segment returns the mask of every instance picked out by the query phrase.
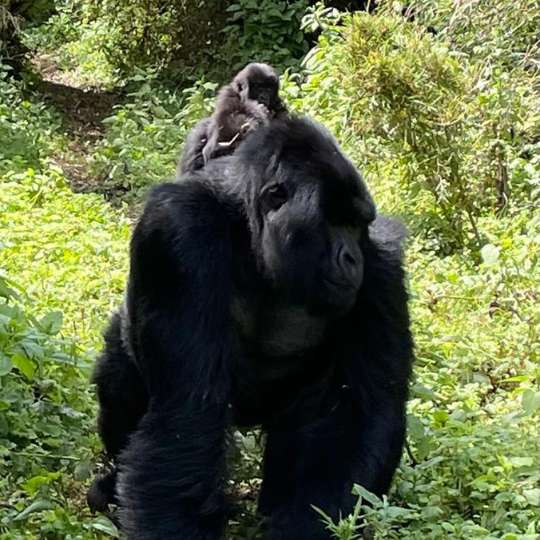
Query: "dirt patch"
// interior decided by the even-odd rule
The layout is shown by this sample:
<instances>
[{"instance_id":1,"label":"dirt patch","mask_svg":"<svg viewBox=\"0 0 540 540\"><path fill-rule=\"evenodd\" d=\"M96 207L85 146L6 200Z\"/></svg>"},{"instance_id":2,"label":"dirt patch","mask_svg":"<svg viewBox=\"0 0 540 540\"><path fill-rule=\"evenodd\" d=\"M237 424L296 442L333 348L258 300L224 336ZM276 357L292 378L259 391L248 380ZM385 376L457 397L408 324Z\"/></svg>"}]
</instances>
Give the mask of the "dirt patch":
<instances>
[{"instance_id":1,"label":"dirt patch","mask_svg":"<svg viewBox=\"0 0 540 540\"><path fill-rule=\"evenodd\" d=\"M44 101L54 108L61 116L68 141L67 147L56 152L53 157L57 165L62 168L74 191L81 192L96 191L101 183L101 179L94 177L89 170L89 162L96 146L104 136L105 130L103 120L112 114L114 106L122 101L122 93L84 86L80 86L58 67L53 58L48 55L41 55L31 60L41 79L37 85L37 90L41 95Z\"/></svg>"}]
</instances>

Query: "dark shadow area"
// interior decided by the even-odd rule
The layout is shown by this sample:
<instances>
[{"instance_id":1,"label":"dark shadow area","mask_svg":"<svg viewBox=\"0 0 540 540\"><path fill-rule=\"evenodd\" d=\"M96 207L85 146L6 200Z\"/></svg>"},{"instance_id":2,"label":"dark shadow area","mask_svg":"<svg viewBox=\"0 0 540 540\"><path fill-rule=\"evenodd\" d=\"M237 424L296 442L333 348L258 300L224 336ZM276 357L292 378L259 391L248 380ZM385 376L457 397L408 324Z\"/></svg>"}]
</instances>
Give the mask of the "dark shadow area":
<instances>
[{"instance_id":1,"label":"dark shadow area","mask_svg":"<svg viewBox=\"0 0 540 540\"><path fill-rule=\"evenodd\" d=\"M103 136L104 130L102 122L105 118L111 115L114 106L121 101L121 93L92 89L84 89L42 79L37 85L36 89L42 96L45 102L53 106L62 116L64 120L64 127L69 135L81 139L85 142L95 142Z\"/></svg>"},{"instance_id":2,"label":"dark shadow area","mask_svg":"<svg viewBox=\"0 0 540 540\"><path fill-rule=\"evenodd\" d=\"M105 135L105 128L103 120L113 114L113 107L122 101L122 93L92 88L81 88L53 80L47 80L50 75L46 73L38 73L41 78L34 87L44 102L57 112L62 121L62 127L66 135L67 143L66 148L56 151L54 157L55 161L62 169L74 192L99 192L102 180L91 173L89 169L89 161L95 147Z\"/></svg>"}]
</instances>

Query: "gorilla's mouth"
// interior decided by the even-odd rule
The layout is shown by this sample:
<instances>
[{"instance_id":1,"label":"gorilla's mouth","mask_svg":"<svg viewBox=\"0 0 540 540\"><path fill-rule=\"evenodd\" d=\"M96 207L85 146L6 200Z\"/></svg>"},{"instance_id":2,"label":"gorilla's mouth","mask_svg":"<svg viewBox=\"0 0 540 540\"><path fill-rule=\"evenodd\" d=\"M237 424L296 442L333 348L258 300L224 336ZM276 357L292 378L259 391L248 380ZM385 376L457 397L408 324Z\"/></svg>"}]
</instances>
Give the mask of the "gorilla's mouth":
<instances>
[{"instance_id":1,"label":"gorilla's mouth","mask_svg":"<svg viewBox=\"0 0 540 540\"><path fill-rule=\"evenodd\" d=\"M326 277L321 281L329 288L343 294L352 294L357 292L359 288L359 284L354 282L350 280L331 278Z\"/></svg>"},{"instance_id":2,"label":"gorilla's mouth","mask_svg":"<svg viewBox=\"0 0 540 540\"><path fill-rule=\"evenodd\" d=\"M334 278L323 278L322 282L324 288L322 292L322 296L329 307L333 305L333 309L346 310L354 304L361 284L352 281Z\"/></svg>"}]
</instances>

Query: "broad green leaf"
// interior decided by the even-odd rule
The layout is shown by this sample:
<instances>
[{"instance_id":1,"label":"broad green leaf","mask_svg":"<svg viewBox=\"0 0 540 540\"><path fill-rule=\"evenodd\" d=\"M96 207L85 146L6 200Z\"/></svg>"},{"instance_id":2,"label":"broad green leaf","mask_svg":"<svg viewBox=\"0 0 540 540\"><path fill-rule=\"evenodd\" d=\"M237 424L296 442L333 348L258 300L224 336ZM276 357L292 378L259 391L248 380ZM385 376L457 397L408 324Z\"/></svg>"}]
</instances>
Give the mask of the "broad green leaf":
<instances>
[{"instance_id":1,"label":"broad green leaf","mask_svg":"<svg viewBox=\"0 0 540 540\"><path fill-rule=\"evenodd\" d=\"M36 366L33 360L30 359L25 355L21 353L15 353L11 358L13 365L22 373L26 376L28 380L32 380L36 369Z\"/></svg>"},{"instance_id":2,"label":"broad green leaf","mask_svg":"<svg viewBox=\"0 0 540 540\"><path fill-rule=\"evenodd\" d=\"M74 478L78 481L83 481L87 479L91 476L92 470L92 464L87 461L81 461L76 466L73 474Z\"/></svg>"},{"instance_id":3,"label":"broad green leaf","mask_svg":"<svg viewBox=\"0 0 540 540\"><path fill-rule=\"evenodd\" d=\"M54 504L51 501L43 499L38 499L32 503L21 512L14 517L12 521L19 521L23 520L31 514L37 512L45 510L49 510L54 508Z\"/></svg>"},{"instance_id":4,"label":"broad green leaf","mask_svg":"<svg viewBox=\"0 0 540 540\"><path fill-rule=\"evenodd\" d=\"M354 484L352 492L356 495L367 501L372 505L377 506L381 504L381 500L377 496L366 489L362 486L358 484Z\"/></svg>"},{"instance_id":5,"label":"broad green leaf","mask_svg":"<svg viewBox=\"0 0 540 540\"><path fill-rule=\"evenodd\" d=\"M418 397L424 400L435 400L436 397L433 391L420 383L415 383L411 389L414 397Z\"/></svg>"},{"instance_id":6,"label":"broad green leaf","mask_svg":"<svg viewBox=\"0 0 540 540\"><path fill-rule=\"evenodd\" d=\"M417 440L424 438L425 434L425 429L423 424L419 418L413 414L407 414L407 426L409 435L414 439Z\"/></svg>"},{"instance_id":7,"label":"broad green leaf","mask_svg":"<svg viewBox=\"0 0 540 540\"><path fill-rule=\"evenodd\" d=\"M62 326L63 320L63 313L60 311L54 311L45 315L39 322L40 326L44 332L48 334L53 335L57 334L60 330Z\"/></svg>"},{"instance_id":8,"label":"broad green leaf","mask_svg":"<svg viewBox=\"0 0 540 540\"><path fill-rule=\"evenodd\" d=\"M116 538L119 536L119 532L117 528L109 519L104 516L100 516L91 522L90 527L95 530L106 534Z\"/></svg>"},{"instance_id":9,"label":"broad green leaf","mask_svg":"<svg viewBox=\"0 0 540 540\"><path fill-rule=\"evenodd\" d=\"M35 495L41 486L49 484L50 482L59 478L61 474L60 472L52 472L47 474L35 476L24 482L22 486L26 493L31 496Z\"/></svg>"},{"instance_id":10,"label":"broad green leaf","mask_svg":"<svg viewBox=\"0 0 540 540\"><path fill-rule=\"evenodd\" d=\"M3 376L10 372L13 366L12 362L6 355L1 352L0 353L0 376Z\"/></svg>"},{"instance_id":11,"label":"broad green leaf","mask_svg":"<svg viewBox=\"0 0 540 540\"><path fill-rule=\"evenodd\" d=\"M540 488L534 488L532 489L525 490L524 489L523 494L529 503L530 504L536 506L540 506Z\"/></svg>"},{"instance_id":12,"label":"broad green leaf","mask_svg":"<svg viewBox=\"0 0 540 540\"><path fill-rule=\"evenodd\" d=\"M523 392L522 397L522 406L524 411L527 415L531 415L537 411L540 407L540 392L536 392L531 389L528 389Z\"/></svg>"}]
</instances>

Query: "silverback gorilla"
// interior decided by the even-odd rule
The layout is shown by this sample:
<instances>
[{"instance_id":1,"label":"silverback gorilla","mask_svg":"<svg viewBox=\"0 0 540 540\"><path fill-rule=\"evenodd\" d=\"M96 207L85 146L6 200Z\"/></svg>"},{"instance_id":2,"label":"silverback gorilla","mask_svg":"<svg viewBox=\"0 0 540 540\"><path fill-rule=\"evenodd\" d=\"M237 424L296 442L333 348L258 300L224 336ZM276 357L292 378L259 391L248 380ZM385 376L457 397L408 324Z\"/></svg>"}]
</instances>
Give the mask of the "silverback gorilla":
<instances>
[{"instance_id":1,"label":"silverback gorilla","mask_svg":"<svg viewBox=\"0 0 540 540\"><path fill-rule=\"evenodd\" d=\"M125 306L112 318L95 375L100 406L99 432L116 468L93 482L88 501L96 509L114 501L119 504L121 525L130 540L215 540L223 538L225 521L226 448L232 426L261 426L267 433L259 510L267 522L266 535L271 540L313 540L329 538L312 504L333 517L350 512L353 506L352 485L356 483L379 495L387 491L401 455L405 432L405 409L412 354L404 276L401 265L402 227L393 220L375 215L375 208L362 178L325 129L303 118L285 118L258 129L230 156L213 160L200 172L154 188L132 238L130 272Z\"/></svg>"}]
</instances>

